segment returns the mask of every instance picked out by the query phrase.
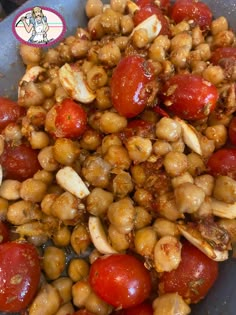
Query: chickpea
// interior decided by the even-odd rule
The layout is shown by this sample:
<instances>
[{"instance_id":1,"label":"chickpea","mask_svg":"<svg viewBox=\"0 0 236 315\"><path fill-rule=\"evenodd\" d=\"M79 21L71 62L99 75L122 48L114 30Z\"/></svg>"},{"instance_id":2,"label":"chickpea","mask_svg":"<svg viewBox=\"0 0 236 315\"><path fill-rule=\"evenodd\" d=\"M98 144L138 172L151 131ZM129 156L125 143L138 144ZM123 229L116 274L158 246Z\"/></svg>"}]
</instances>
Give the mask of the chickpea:
<instances>
[{"instance_id":1,"label":"chickpea","mask_svg":"<svg viewBox=\"0 0 236 315\"><path fill-rule=\"evenodd\" d=\"M175 197L173 193L168 193L164 194L159 197L158 204L159 212L162 217L167 219L171 221L175 221L178 219L183 218L183 216L179 210L177 208Z\"/></svg>"},{"instance_id":2,"label":"chickpea","mask_svg":"<svg viewBox=\"0 0 236 315\"><path fill-rule=\"evenodd\" d=\"M227 130L225 126L223 125L213 125L215 126L210 126L206 128L205 133L206 137L211 140L213 140L215 144L215 148L218 149L224 145L226 143L227 139Z\"/></svg>"},{"instance_id":3,"label":"chickpea","mask_svg":"<svg viewBox=\"0 0 236 315\"><path fill-rule=\"evenodd\" d=\"M122 131L127 125L127 119L117 113L107 111L102 114L100 121L100 130L105 133L107 134L110 133L116 133Z\"/></svg>"},{"instance_id":4,"label":"chickpea","mask_svg":"<svg viewBox=\"0 0 236 315\"><path fill-rule=\"evenodd\" d=\"M73 315L75 311L74 307L73 307L72 303L68 302L70 303L67 303L61 306L55 314L56 315Z\"/></svg>"},{"instance_id":5,"label":"chickpea","mask_svg":"<svg viewBox=\"0 0 236 315\"><path fill-rule=\"evenodd\" d=\"M81 58L86 57L87 54L91 46L91 44L89 40L81 38L77 38L73 43L69 45L70 47L72 56L78 58L78 59Z\"/></svg>"},{"instance_id":6,"label":"chickpea","mask_svg":"<svg viewBox=\"0 0 236 315\"><path fill-rule=\"evenodd\" d=\"M214 177L208 174L203 174L205 175L201 175L194 178L194 182L196 186L200 187L205 192L206 196L211 196L213 191L214 185Z\"/></svg>"},{"instance_id":7,"label":"chickpea","mask_svg":"<svg viewBox=\"0 0 236 315\"><path fill-rule=\"evenodd\" d=\"M86 150L93 150L93 151L97 149L101 144L101 137L100 133L99 133L95 130L91 129L87 129L83 134L80 140L80 144L81 148L85 149Z\"/></svg>"},{"instance_id":8,"label":"chickpea","mask_svg":"<svg viewBox=\"0 0 236 315\"><path fill-rule=\"evenodd\" d=\"M88 212L96 216L100 216L106 214L107 211L109 206L113 201L113 194L110 192L98 187L95 187L88 196L86 202L86 208Z\"/></svg>"},{"instance_id":9,"label":"chickpea","mask_svg":"<svg viewBox=\"0 0 236 315\"><path fill-rule=\"evenodd\" d=\"M193 47L195 47L204 42L204 37L202 32L199 26L197 26L193 28L192 31L192 39Z\"/></svg>"},{"instance_id":10,"label":"chickpea","mask_svg":"<svg viewBox=\"0 0 236 315\"><path fill-rule=\"evenodd\" d=\"M105 9L101 16L100 21L101 24L103 28L107 34L118 34L120 31L120 13L115 11L110 8L106 8L108 9Z\"/></svg>"},{"instance_id":11,"label":"chickpea","mask_svg":"<svg viewBox=\"0 0 236 315\"><path fill-rule=\"evenodd\" d=\"M129 169L131 162L128 152L123 146L117 145L111 145L104 156L104 160L114 167L117 167L124 170Z\"/></svg>"},{"instance_id":12,"label":"chickpea","mask_svg":"<svg viewBox=\"0 0 236 315\"><path fill-rule=\"evenodd\" d=\"M48 185L52 184L52 183L54 179L53 174L50 172L44 170L40 170L36 172L33 177L35 180L39 180L43 182Z\"/></svg>"},{"instance_id":13,"label":"chickpea","mask_svg":"<svg viewBox=\"0 0 236 315\"><path fill-rule=\"evenodd\" d=\"M85 7L85 11L88 18L90 18L98 15L102 13L103 4L102 1L98 0L88 0L86 3Z\"/></svg>"},{"instance_id":14,"label":"chickpea","mask_svg":"<svg viewBox=\"0 0 236 315\"><path fill-rule=\"evenodd\" d=\"M128 235L123 233L120 233L117 229L113 224L110 224L108 228L108 233L109 239L111 242L113 248L118 251L124 251L129 248L129 242Z\"/></svg>"},{"instance_id":15,"label":"chickpea","mask_svg":"<svg viewBox=\"0 0 236 315\"><path fill-rule=\"evenodd\" d=\"M21 182L20 182L16 180L7 179L3 181L0 187L0 197L4 198L8 200L15 200L20 199L20 196Z\"/></svg>"},{"instance_id":16,"label":"chickpea","mask_svg":"<svg viewBox=\"0 0 236 315\"><path fill-rule=\"evenodd\" d=\"M112 307L99 297L93 292L91 292L88 297L88 298L85 302L85 307L88 311L93 313L97 315L107 315L111 313Z\"/></svg>"},{"instance_id":17,"label":"chickpea","mask_svg":"<svg viewBox=\"0 0 236 315\"><path fill-rule=\"evenodd\" d=\"M61 300L58 290L50 284L46 283L40 289L29 308L29 315L43 315L41 314L48 315L54 315L58 310L60 306Z\"/></svg>"},{"instance_id":18,"label":"chickpea","mask_svg":"<svg viewBox=\"0 0 236 315\"><path fill-rule=\"evenodd\" d=\"M103 154L107 153L108 150L110 146L115 145L121 146L122 144L121 140L120 139L117 135L113 134L112 134L105 136L102 140L102 152Z\"/></svg>"},{"instance_id":19,"label":"chickpea","mask_svg":"<svg viewBox=\"0 0 236 315\"><path fill-rule=\"evenodd\" d=\"M66 258L65 259L65 254L63 250L53 246L49 246L45 249L43 258L42 267L48 279L53 280L59 278L65 268Z\"/></svg>"},{"instance_id":20,"label":"chickpea","mask_svg":"<svg viewBox=\"0 0 236 315\"><path fill-rule=\"evenodd\" d=\"M186 155L180 152L176 152L172 151L168 153L167 153L164 158L163 164L167 173L171 176L173 177L178 176L182 174L186 171L187 171L188 165L188 160Z\"/></svg>"},{"instance_id":21,"label":"chickpea","mask_svg":"<svg viewBox=\"0 0 236 315\"><path fill-rule=\"evenodd\" d=\"M139 136L132 136L127 139L126 144L125 143L128 153L128 154L131 160L133 160L135 164L140 163L145 161L150 157L152 150L152 145L151 140L150 140L147 138L143 138Z\"/></svg>"},{"instance_id":22,"label":"chickpea","mask_svg":"<svg viewBox=\"0 0 236 315\"><path fill-rule=\"evenodd\" d=\"M144 48L149 42L148 34L146 29L145 29L139 28L141 29L134 30L134 31L132 35L132 41L135 47L140 48Z\"/></svg>"},{"instance_id":23,"label":"chickpea","mask_svg":"<svg viewBox=\"0 0 236 315\"><path fill-rule=\"evenodd\" d=\"M73 304L78 307L80 308L85 306L85 303L89 296L92 291L92 290L89 284L86 280L76 282L72 287L72 290Z\"/></svg>"},{"instance_id":24,"label":"chickpea","mask_svg":"<svg viewBox=\"0 0 236 315\"><path fill-rule=\"evenodd\" d=\"M111 0L110 2L111 8L115 11L122 13L124 13L126 6L127 0Z\"/></svg>"},{"instance_id":25,"label":"chickpea","mask_svg":"<svg viewBox=\"0 0 236 315\"><path fill-rule=\"evenodd\" d=\"M94 65L87 73L87 80L88 86L93 90L97 90L95 89L100 88L106 85L108 79L107 74L103 67L101 66Z\"/></svg>"},{"instance_id":26,"label":"chickpea","mask_svg":"<svg viewBox=\"0 0 236 315\"><path fill-rule=\"evenodd\" d=\"M154 249L155 245L157 241L157 234L155 230L151 227L149 226L138 230L135 233L134 239L135 251L142 256L147 257L153 257Z\"/></svg>"},{"instance_id":27,"label":"chickpea","mask_svg":"<svg viewBox=\"0 0 236 315\"><path fill-rule=\"evenodd\" d=\"M172 150L172 147L171 146L167 141L163 140L158 140L153 144L152 149L155 155L156 154L158 156L163 156L165 155Z\"/></svg>"},{"instance_id":28,"label":"chickpea","mask_svg":"<svg viewBox=\"0 0 236 315\"><path fill-rule=\"evenodd\" d=\"M100 49L98 53L98 58L101 63L109 67L113 67L117 65L121 58L121 54L119 46L114 42L111 42L105 45L101 48Z\"/></svg>"},{"instance_id":29,"label":"chickpea","mask_svg":"<svg viewBox=\"0 0 236 315\"><path fill-rule=\"evenodd\" d=\"M42 131L33 131L30 135L29 140L30 144L33 149L38 149L40 150L48 146L50 141L49 137L47 133Z\"/></svg>"},{"instance_id":30,"label":"chickpea","mask_svg":"<svg viewBox=\"0 0 236 315\"><path fill-rule=\"evenodd\" d=\"M127 172L119 172L114 178L112 182L112 186L114 194L119 198L123 198L126 196L130 193L131 193L134 187L133 186L132 179L129 173Z\"/></svg>"},{"instance_id":31,"label":"chickpea","mask_svg":"<svg viewBox=\"0 0 236 315\"><path fill-rule=\"evenodd\" d=\"M78 198L77 198L69 192L66 191L55 199L51 206L51 211L52 215L58 218L63 221L76 219L75 218L79 215L79 202Z\"/></svg>"},{"instance_id":32,"label":"chickpea","mask_svg":"<svg viewBox=\"0 0 236 315\"><path fill-rule=\"evenodd\" d=\"M136 214L135 217L134 225L135 229L139 229L143 228L151 223L152 219L152 217L151 215L144 207L136 206L135 209Z\"/></svg>"},{"instance_id":33,"label":"chickpea","mask_svg":"<svg viewBox=\"0 0 236 315\"><path fill-rule=\"evenodd\" d=\"M135 211L132 200L130 198L126 197L126 198L121 199L118 201L114 202L109 206L107 215L109 220L117 229L120 233L128 234L133 228L134 226Z\"/></svg>"},{"instance_id":34,"label":"chickpea","mask_svg":"<svg viewBox=\"0 0 236 315\"><path fill-rule=\"evenodd\" d=\"M42 51L40 47L35 47L23 44L20 45L20 50L19 52L24 64L27 65L35 65L39 64L40 60L42 56Z\"/></svg>"},{"instance_id":35,"label":"chickpea","mask_svg":"<svg viewBox=\"0 0 236 315\"><path fill-rule=\"evenodd\" d=\"M53 152L53 146L48 146L44 148L39 152L38 157L39 162L42 168L47 171L56 171L59 167L59 163L55 160Z\"/></svg>"},{"instance_id":36,"label":"chickpea","mask_svg":"<svg viewBox=\"0 0 236 315\"><path fill-rule=\"evenodd\" d=\"M133 198L133 199L137 204L139 206L147 208L150 207L151 203L153 200L152 194L148 191L147 190L142 188L137 188L135 192Z\"/></svg>"},{"instance_id":37,"label":"chickpea","mask_svg":"<svg viewBox=\"0 0 236 315\"><path fill-rule=\"evenodd\" d=\"M160 139L173 142L178 140L180 138L182 131L180 124L176 121L172 119L167 117L163 117L157 122L156 127L156 136Z\"/></svg>"},{"instance_id":38,"label":"chickpea","mask_svg":"<svg viewBox=\"0 0 236 315\"><path fill-rule=\"evenodd\" d=\"M60 226L53 234L52 239L54 244L58 247L65 247L69 245L70 243L71 233L70 229L66 226Z\"/></svg>"},{"instance_id":39,"label":"chickpea","mask_svg":"<svg viewBox=\"0 0 236 315\"><path fill-rule=\"evenodd\" d=\"M184 213L184 212L191 213L195 212L200 207L203 202L205 198L205 194L203 190L195 185L191 183L183 183L175 188L174 192L175 196L177 209L181 212Z\"/></svg>"},{"instance_id":40,"label":"chickpea","mask_svg":"<svg viewBox=\"0 0 236 315\"><path fill-rule=\"evenodd\" d=\"M190 173L186 172L181 175L174 177L173 177L171 181L173 188L175 188L179 185L186 182L194 183L194 180Z\"/></svg>"},{"instance_id":41,"label":"chickpea","mask_svg":"<svg viewBox=\"0 0 236 315\"><path fill-rule=\"evenodd\" d=\"M46 194L41 202L41 209L44 214L51 216L52 214L52 205L54 202L58 197L59 196L55 193L50 193Z\"/></svg>"},{"instance_id":42,"label":"chickpea","mask_svg":"<svg viewBox=\"0 0 236 315\"><path fill-rule=\"evenodd\" d=\"M121 33L124 35L129 35L132 31L134 27L134 23L132 17L129 15L122 15L121 18L120 23L121 29ZM126 44L125 46L127 46Z\"/></svg>"},{"instance_id":43,"label":"chickpea","mask_svg":"<svg viewBox=\"0 0 236 315\"><path fill-rule=\"evenodd\" d=\"M190 26L188 22L184 20L174 25L170 24L171 32L172 36L174 36L178 34L178 33L182 33L183 32L188 31L190 30Z\"/></svg>"},{"instance_id":44,"label":"chickpea","mask_svg":"<svg viewBox=\"0 0 236 315\"><path fill-rule=\"evenodd\" d=\"M55 142L53 148L53 156L55 160L59 163L63 165L72 165L76 159L79 155L80 152L79 147L77 142L70 140L72 139L62 138L57 138Z\"/></svg>"},{"instance_id":45,"label":"chickpea","mask_svg":"<svg viewBox=\"0 0 236 315\"><path fill-rule=\"evenodd\" d=\"M74 258L70 260L68 267L68 274L74 283L75 282L79 281L87 277L89 273L89 266L87 262L83 259L79 258Z\"/></svg>"},{"instance_id":46,"label":"chickpea","mask_svg":"<svg viewBox=\"0 0 236 315\"><path fill-rule=\"evenodd\" d=\"M193 152L187 155L188 164L188 168L187 169L190 174L194 177L201 174L205 169L205 165L201 157L196 153Z\"/></svg>"},{"instance_id":47,"label":"chickpea","mask_svg":"<svg viewBox=\"0 0 236 315\"><path fill-rule=\"evenodd\" d=\"M189 51L191 50L192 46L192 37L189 33L184 31L177 34L171 39L171 44L170 48L172 52L173 51L180 48L180 47L184 47Z\"/></svg>"},{"instance_id":48,"label":"chickpea","mask_svg":"<svg viewBox=\"0 0 236 315\"><path fill-rule=\"evenodd\" d=\"M236 200L236 181L231 178L232 177L226 176L219 176L215 179L215 183L213 191L213 196L217 199L224 202L229 203L234 203Z\"/></svg>"},{"instance_id":49,"label":"chickpea","mask_svg":"<svg viewBox=\"0 0 236 315\"><path fill-rule=\"evenodd\" d=\"M72 289L73 281L68 277L61 277L51 282L52 285L58 290L61 300L61 304L69 303L72 297Z\"/></svg>"},{"instance_id":50,"label":"chickpea","mask_svg":"<svg viewBox=\"0 0 236 315\"><path fill-rule=\"evenodd\" d=\"M20 225L31 222L35 220L40 220L42 216L42 212L40 210L38 205L33 203L30 201L21 200L9 205L7 212L7 219L11 224L16 225Z\"/></svg>"},{"instance_id":51,"label":"chickpea","mask_svg":"<svg viewBox=\"0 0 236 315\"><path fill-rule=\"evenodd\" d=\"M96 90L96 105L98 109L103 110L109 109L112 106L110 94L110 89L107 85Z\"/></svg>"},{"instance_id":52,"label":"chickpea","mask_svg":"<svg viewBox=\"0 0 236 315\"><path fill-rule=\"evenodd\" d=\"M221 16L217 18L212 21L211 26L211 33L214 35L212 36L216 35L222 31L227 31L228 29L228 23L227 19L223 16Z\"/></svg>"},{"instance_id":53,"label":"chickpea","mask_svg":"<svg viewBox=\"0 0 236 315\"><path fill-rule=\"evenodd\" d=\"M71 237L71 245L76 254L80 254L85 252L91 243L90 235L88 230L84 225L80 224L76 226L75 227L72 232Z\"/></svg>"},{"instance_id":54,"label":"chickpea","mask_svg":"<svg viewBox=\"0 0 236 315\"><path fill-rule=\"evenodd\" d=\"M174 236L179 236L180 233L176 224L176 223L170 221L164 218L157 218L154 222L152 227L156 232L158 237L162 237L167 235Z\"/></svg>"},{"instance_id":55,"label":"chickpea","mask_svg":"<svg viewBox=\"0 0 236 315\"><path fill-rule=\"evenodd\" d=\"M30 178L22 182L20 189L20 197L24 200L34 202L41 202L45 195L46 195L47 189L47 184L39 180L37 180L33 178Z\"/></svg>"},{"instance_id":56,"label":"chickpea","mask_svg":"<svg viewBox=\"0 0 236 315\"><path fill-rule=\"evenodd\" d=\"M5 141L13 141L17 143L18 142L22 139L23 136L22 133L20 126L19 126L14 123L9 123L5 128L2 133L5 138Z\"/></svg>"},{"instance_id":57,"label":"chickpea","mask_svg":"<svg viewBox=\"0 0 236 315\"><path fill-rule=\"evenodd\" d=\"M235 37L233 31L229 30L222 30L215 35L213 37L212 45L215 50L218 47L227 47L232 45L235 39Z\"/></svg>"},{"instance_id":58,"label":"chickpea","mask_svg":"<svg viewBox=\"0 0 236 315\"><path fill-rule=\"evenodd\" d=\"M92 185L100 188L104 188L108 186L109 182L111 166L110 163L107 162L105 158L103 159L100 157L92 156L90 156L84 161L82 169L82 174L87 181Z\"/></svg>"},{"instance_id":59,"label":"chickpea","mask_svg":"<svg viewBox=\"0 0 236 315\"><path fill-rule=\"evenodd\" d=\"M153 308L154 312L153 315L165 315L170 314L174 312L176 312L182 315L186 315L190 314L191 310L189 306L184 300L178 293L166 293L156 298L153 302ZM177 309L173 310L173 305L176 305Z\"/></svg>"}]
</instances>

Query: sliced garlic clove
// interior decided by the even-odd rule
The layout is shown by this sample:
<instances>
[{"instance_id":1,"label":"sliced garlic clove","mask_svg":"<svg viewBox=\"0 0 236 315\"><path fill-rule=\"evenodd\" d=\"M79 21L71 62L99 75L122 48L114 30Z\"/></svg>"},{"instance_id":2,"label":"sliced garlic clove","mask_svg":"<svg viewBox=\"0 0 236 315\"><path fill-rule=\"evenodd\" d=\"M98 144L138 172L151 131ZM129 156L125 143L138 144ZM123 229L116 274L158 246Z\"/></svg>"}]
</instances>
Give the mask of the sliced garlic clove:
<instances>
[{"instance_id":1,"label":"sliced garlic clove","mask_svg":"<svg viewBox=\"0 0 236 315\"><path fill-rule=\"evenodd\" d=\"M200 155L202 155L202 151L199 139L198 135L197 137L197 132L194 127L188 124L184 121L181 119L177 117L175 117L175 119L181 126L183 134L183 139L185 144L191 149L195 152Z\"/></svg>"},{"instance_id":2,"label":"sliced garlic clove","mask_svg":"<svg viewBox=\"0 0 236 315\"><path fill-rule=\"evenodd\" d=\"M214 215L223 218L232 219L236 219L236 202L231 204L226 203L213 198L211 200L211 207Z\"/></svg>"},{"instance_id":3,"label":"sliced garlic clove","mask_svg":"<svg viewBox=\"0 0 236 315\"><path fill-rule=\"evenodd\" d=\"M94 216L90 216L89 218L88 225L91 238L95 247L100 253L105 254L113 254L118 252L109 244L109 243L101 222L99 218Z\"/></svg>"},{"instance_id":4,"label":"sliced garlic clove","mask_svg":"<svg viewBox=\"0 0 236 315\"><path fill-rule=\"evenodd\" d=\"M149 17L135 27L132 32L130 36L131 37L133 36L134 32L140 29L145 29L147 32L147 34L149 42L153 41L157 36L159 34L162 27L162 25L155 14L153 14L153 15Z\"/></svg>"},{"instance_id":5,"label":"sliced garlic clove","mask_svg":"<svg viewBox=\"0 0 236 315\"><path fill-rule=\"evenodd\" d=\"M140 10L139 6L134 2L130 0L127 0L127 4L128 12L133 15L137 10Z\"/></svg>"},{"instance_id":6,"label":"sliced garlic clove","mask_svg":"<svg viewBox=\"0 0 236 315\"><path fill-rule=\"evenodd\" d=\"M205 240L202 237L198 231L193 229L194 228L190 228L183 224L178 224L178 228L180 232L189 242L195 246L206 255L210 258L215 261L223 261L228 259L228 252L227 250L221 251L215 249Z\"/></svg>"},{"instance_id":7,"label":"sliced garlic clove","mask_svg":"<svg viewBox=\"0 0 236 315\"><path fill-rule=\"evenodd\" d=\"M83 72L70 66L70 65L66 63L59 70L59 79L61 84L68 94L69 95L74 99L80 102L84 103L88 103L92 102L95 98L96 96L93 92L88 86L85 79Z\"/></svg>"},{"instance_id":8,"label":"sliced garlic clove","mask_svg":"<svg viewBox=\"0 0 236 315\"><path fill-rule=\"evenodd\" d=\"M78 174L72 167L68 166L66 166L58 171L56 175L56 179L59 185L64 189L79 198L82 199L89 195L91 193L90 192L87 187Z\"/></svg>"},{"instance_id":9,"label":"sliced garlic clove","mask_svg":"<svg viewBox=\"0 0 236 315\"><path fill-rule=\"evenodd\" d=\"M28 82L35 81L40 74L46 71L45 70L45 69L39 66L35 66L33 67L32 67L28 70L25 73L21 79L18 86L18 97L20 97L21 91L21 86L23 83L24 82Z\"/></svg>"}]
</instances>

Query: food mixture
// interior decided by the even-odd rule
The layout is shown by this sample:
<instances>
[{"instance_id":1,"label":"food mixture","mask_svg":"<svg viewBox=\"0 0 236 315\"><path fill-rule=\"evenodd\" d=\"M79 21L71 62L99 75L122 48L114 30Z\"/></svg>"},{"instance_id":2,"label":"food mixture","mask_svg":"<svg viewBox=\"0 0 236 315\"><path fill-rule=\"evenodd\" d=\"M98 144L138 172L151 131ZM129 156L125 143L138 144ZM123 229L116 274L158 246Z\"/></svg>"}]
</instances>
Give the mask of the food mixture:
<instances>
[{"instance_id":1,"label":"food mixture","mask_svg":"<svg viewBox=\"0 0 236 315\"><path fill-rule=\"evenodd\" d=\"M72 35L66 38L55 47L45 51L38 47L22 44L18 49L26 68L18 87L18 100L0 98L0 288L0 311L32 315L186 315L191 313L191 305L202 300L215 283L219 272L219 263L233 255L236 239L236 58L236 37L225 16L214 18L210 8L202 2L193 0L177 0L172 6L168 0L111 0L109 4L104 4L99 0L87 0L85 7L88 23L86 27L78 27Z\"/></svg>"}]
</instances>

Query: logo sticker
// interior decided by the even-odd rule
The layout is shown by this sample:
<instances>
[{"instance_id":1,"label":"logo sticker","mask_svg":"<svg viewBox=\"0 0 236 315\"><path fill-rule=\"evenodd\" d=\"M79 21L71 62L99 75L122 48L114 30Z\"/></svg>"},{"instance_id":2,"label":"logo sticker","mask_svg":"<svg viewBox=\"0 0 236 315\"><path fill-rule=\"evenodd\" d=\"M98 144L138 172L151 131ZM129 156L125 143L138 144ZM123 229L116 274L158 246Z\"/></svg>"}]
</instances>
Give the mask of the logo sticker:
<instances>
[{"instance_id":1,"label":"logo sticker","mask_svg":"<svg viewBox=\"0 0 236 315\"><path fill-rule=\"evenodd\" d=\"M60 40L64 35L66 31L66 26L64 18L56 11L52 9L47 7L35 6L36 7L29 8L25 10L20 12L15 18L12 25L12 29L15 36L22 43L38 47L43 47L47 46L52 45Z\"/></svg>"}]
</instances>

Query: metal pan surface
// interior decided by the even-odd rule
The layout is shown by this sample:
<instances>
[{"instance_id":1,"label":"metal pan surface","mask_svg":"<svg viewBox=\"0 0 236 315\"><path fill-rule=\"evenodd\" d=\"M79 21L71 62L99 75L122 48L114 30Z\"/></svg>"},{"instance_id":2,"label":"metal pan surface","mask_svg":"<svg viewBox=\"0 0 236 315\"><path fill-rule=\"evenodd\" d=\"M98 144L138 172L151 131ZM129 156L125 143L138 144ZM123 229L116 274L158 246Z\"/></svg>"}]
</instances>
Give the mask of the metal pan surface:
<instances>
[{"instance_id":1,"label":"metal pan surface","mask_svg":"<svg viewBox=\"0 0 236 315\"><path fill-rule=\"evenodd\" d=\"M61 0L29 0L15 12L0 23L0 40L1 44L0 57L0 95L8 96L14 99L16 98L17 85L18 81L24 72L24 67L18 55L18 49L19 43L15 38L12 31L11 26L16 14L27 8L37 6L42 6L49 7L59 12L65 20L67 28L65 36L69 36L78 25L83 26L86 22L86 17L84 11L84 7L86 0L69 0L65 1ZM197 305L192 306L192 315L236 315L236 259L231 259L220 264L220 274L218 279L214 286L206 298L202 302ZM231 27L236 31L236 4L235 0L202 0L209 5L212 10L215 17L223 15L227 17ZM13 314L0 312L0 315L15 315Z\"/></svg>"}]
</instances>

